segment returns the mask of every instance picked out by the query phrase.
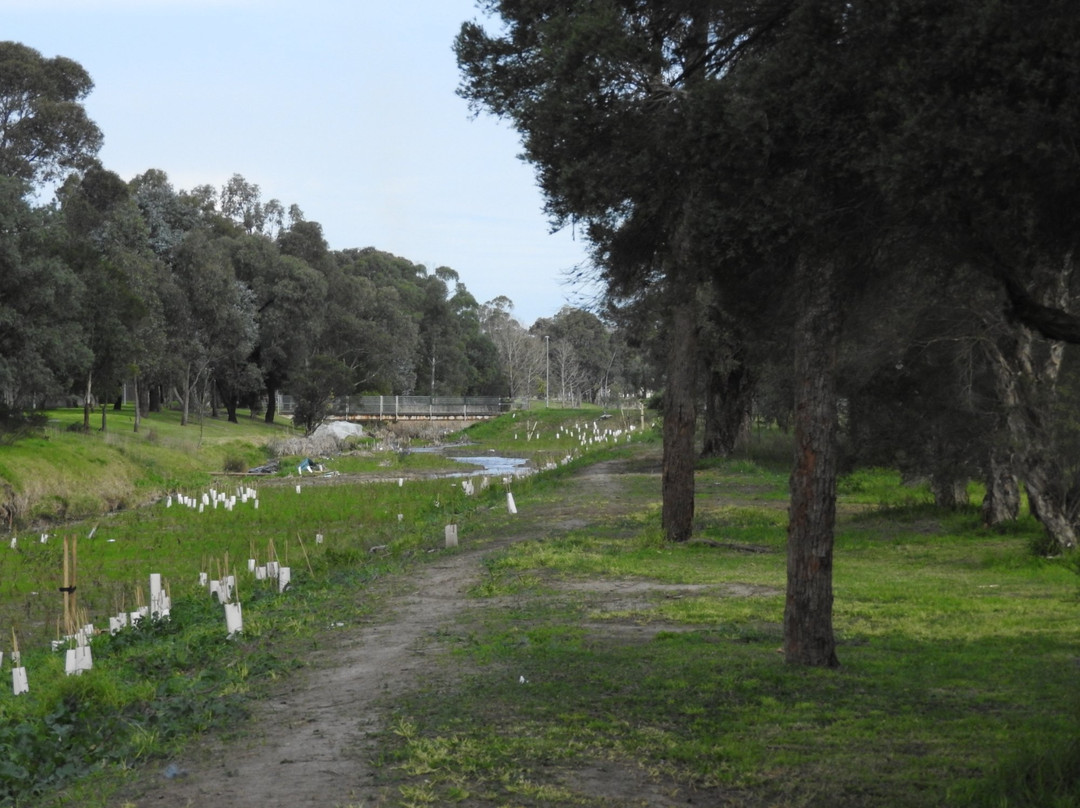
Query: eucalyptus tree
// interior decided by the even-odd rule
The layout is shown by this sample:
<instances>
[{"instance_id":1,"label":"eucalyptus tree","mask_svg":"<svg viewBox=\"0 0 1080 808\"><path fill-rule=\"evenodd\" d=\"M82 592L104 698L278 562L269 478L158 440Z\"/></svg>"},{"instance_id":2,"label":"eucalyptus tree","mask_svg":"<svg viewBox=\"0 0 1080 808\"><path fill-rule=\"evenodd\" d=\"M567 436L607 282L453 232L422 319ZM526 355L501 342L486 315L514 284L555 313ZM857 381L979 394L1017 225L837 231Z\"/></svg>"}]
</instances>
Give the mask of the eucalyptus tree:
<instances>
[{"instance_id":1,"label":"eucalyptus tree","mask_svg":"<svg viewBox=\"0 0 1080 808\"><path fill-rule=\"evenodd\" d=\"M186 306L170 316L170 326L183 330L175 335L173 343L183 353L178 357L184 364L184 397L187 401L194 395L205 402L212 384L225 404L229 420L235 422L240 399L262 390L262 378L258 367L251 358L259 336L254 292L236 276L230 251L233 243L229 237L215 237L207 229L196 229L189 232L177 249L172 264L175 280Z\"/></svg>"},{"instance_id":2,"label":"eucalyptus tree","mask_svg":"<svg viewBox=\"0 0 1080 808\"><path fill-rule=\"evenodd\" d=\"M168 260L188 232L205 224L203 207L191 195L175 189L164 171L157 169L150 169L133 178L129 183L131 198L138 206L149 231L149 246L161 259Z\"/></svg>"},{"instance_id":3,"label":"eucalyptus tree","mask_svg":"<svg viewBox=\"0 0 1080 808\"><path fill-rule=\"evenodd\" d=\"M28 190L38 184L62 179L68 172L87 168L102 144L102 132L86 114L83 102L93 88L91 77L81 65L67 57L46 58L38 51L18 42L0 42L0 175L26 181Z\"/></svg>"},{"instance_id":4,"label":"eucalyptus tree","mask_svg":"<svg viewBox=\"0 0 1080 808\"><path fill-rule=\"evenodd\" d=\"M560 386L565 388L567 379L573 378L573 386L579 399L598 404L602 397L606 399L607 393L618 370L619 346L612 338L611 331L595 313L579 308L565 305L552 317L537 321L529 330L535 335L548 337L550 343L559 358Z\"/></svg>"},{"instance_id":5,"label":"eucalyptus tree","mask_svg":"<svg viewBox=\"0 0 1080 808\"><path fill-rule=\"evenodd\" d=\"M158 361L164 345L158 338L164 316L156 296L156 259L149 247L148 230L139 209L131 199L127 184L114 173L93 165L79 177L71 176L58 193L68 235L62 255L82 280L84 290L79 308L85 342L92 354L92 361L84 368L84 382L81 391L84 403L84 428L89 428L91 403L97 391L107 398L118 396L126 378L133 377L137 380L140 370Z\"/></svg>"},{"instance_id":6,"label":"eucalyptus tree","mask_svg":"<svg viewBox=\"0 0 1080 808\"><path fill-rule=\"evenodd\" d=\"M335 358L350 370L350 388L340 393L365 392L385 394L401 393L414 388L416 376L414 361L418 340L418 325L405 304L401 291L391 275L382 271L383 262L393 257L374 250L349 250L332 253L332 261L327 273L328 288L323 329L316 352Z\"/></svg>"},{"instance_id":7,"label":"eucalyptus tree","mask_svg":"<svg viewBox=\"0 0 1080 808\"><path fill-rule=\"evenodd\" d=\"M285 210L281 202L273 198L267 202L262 202L260 186L248 181L240 174L233 174L222 188L218 197L221 215L243 228L248 235L258 233L271 237L275 236L284 228Z\"/></svg>"},{"instance_id":8,"label":"eucalyptus tree","mask_svg":"<svg viewBox=\"0 0 1080 808\"><path fill-rule=\"evenodd\" d=\"M322 272L300 257L282 253L277 243L260 234L243 236L231 241L231 257L236 278L250 289L253 294L257 334L251 360L261 371L263 382L263 395L266 401L265 421L272 424L276 415L276 395L288 386L291 377L311 354L323 325L327 287L326 279Z\"/></svg>"},{"instance_id":9,"label":"eucalyptus tree","mask_svg":"<svg viewBox=\"0 0 1080 808\"><path fill-rule=\"evenodd\" d=\"M89 348L84 343L79 307L83 292L83 282L59 254L65 235L56 210L52 208L33 208L26 200L26 183L7 177L0 177L0 406L12 410L34 409L52 398L66 393L91 359Z\"/></svg>"},{"instance_id":10,"label":"eucalyptus tree","mask_svg":"<svg viewBox=\"0 0 1080 808\"><path fill-rule=\"evenodd\" d=\"M539 348L538 335L530 333L513 315L514 302L505 296L499 296L483 304L480 311L481 328L495 347L505 386L501 393L511 399L525 398L534 392L528 386L528 380L536 378L538 361L542 361Z\"/></svg>"},{"instance_id":11,"label":"eucalyptus tree","mask_svg":"<svg viewBox=\"0 0 1080 808\"><path fill-rule=\"evenodd\" d=\"M447 267L438 267L434 272L419 279L421 295L416 313L419 336L419 348L416 360L417 388L431 395L468 395L478 391L482 379L490 369L474 367L472 359L490 361L492 354L476 349L484 338L480 331L479 305L460 281L457 272Z\"/></svg>"}]
</instances>

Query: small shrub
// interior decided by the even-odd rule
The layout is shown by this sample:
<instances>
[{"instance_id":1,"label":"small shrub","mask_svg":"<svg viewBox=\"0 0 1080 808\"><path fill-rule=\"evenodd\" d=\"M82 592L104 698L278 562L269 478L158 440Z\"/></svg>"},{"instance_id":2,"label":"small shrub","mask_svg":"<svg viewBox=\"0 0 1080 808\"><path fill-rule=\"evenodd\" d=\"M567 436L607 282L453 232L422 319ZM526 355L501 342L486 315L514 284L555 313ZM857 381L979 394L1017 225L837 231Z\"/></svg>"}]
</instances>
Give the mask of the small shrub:
<instances>
[{"instance_id":1,"label":"small shrub","mask_svg":"<svg viewBox=\"0 0 1080 808\"><path fill-rule=\"evenodd\" d=\"M224 457L224 471L232 473L241 473L246 471L248 467L246 458L240 455L229 453Z\"/></svg>"},{"instance_id":2,"label":"small shrub","mask_svg":"<svg viewBox=\"0 0 1080 808\"><path fill-rule=\"evenodd\" d=\"M1028 545L1029 551L1035 556L1047 558L1058 556L1061 552L1061 545L1047 531L1042 530L1028 540Z\"/></svg>"}]
</instances>

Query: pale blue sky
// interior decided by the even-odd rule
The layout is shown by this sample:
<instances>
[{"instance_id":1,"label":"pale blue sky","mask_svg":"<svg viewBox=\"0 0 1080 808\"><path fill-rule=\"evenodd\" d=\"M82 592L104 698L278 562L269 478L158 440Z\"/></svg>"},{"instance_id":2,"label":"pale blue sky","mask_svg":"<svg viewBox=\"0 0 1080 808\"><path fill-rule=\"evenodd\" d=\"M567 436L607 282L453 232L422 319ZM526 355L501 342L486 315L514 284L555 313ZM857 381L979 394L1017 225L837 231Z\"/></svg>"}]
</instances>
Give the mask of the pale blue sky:
<instances>
[{"instance_id":1,"label":"pale blue sky","mask_svg":"<svg viewBox=\"0 0 1080 808\"><path fill-rule=\"evenodd\" d=\"M164 170L177 189L208 183L218 188L235 172L261 187L263 198L299 205L308 219L320 222L332 249L373 246L430 267L451 266L480 303L502 294L515 301L515 315L526 324L592 298L591 290L567 285L564 272L586 260L586 245L567 231L551 234L531 167L519 160L518 133L489 117L473 118L455 90L460 80L450 45L462 22L481 15L471 0L0 0L0 38L21 42L49 56L64 55L84 65L96 84L86 107L105 135L102 164L127 179L152 167Z\"/></svg>"}]
</instances>

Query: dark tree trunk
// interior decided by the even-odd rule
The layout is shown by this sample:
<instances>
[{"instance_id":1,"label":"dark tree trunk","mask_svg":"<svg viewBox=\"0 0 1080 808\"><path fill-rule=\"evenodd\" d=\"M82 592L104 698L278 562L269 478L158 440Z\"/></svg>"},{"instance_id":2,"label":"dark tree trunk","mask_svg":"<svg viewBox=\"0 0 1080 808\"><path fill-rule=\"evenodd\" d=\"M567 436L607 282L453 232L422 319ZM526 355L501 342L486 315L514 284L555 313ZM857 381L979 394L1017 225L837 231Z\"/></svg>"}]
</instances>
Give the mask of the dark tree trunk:
<instances>
[{"instance_id":1,"label":"dark tree trunk","mask_svg":"<svg viewBox=\"0 0 1080 808\"><path fill-rule=\"evenodd\" d=\"M706 381L706 403L702 457L727 457L734 451L739 441L747 437L750 429L751 407L754 383L751 372L740 362L729 371L710 371Z\"/></svg>"},{"instance_id":2,"label":"dark tree trunk","mask_svg":"<svg viewBox=\"0 0 1080 808\"><path fill-rule=\"evenodd\" d=\"M162 389L160 384L155 384L150 386L149 393L149 397L147 411L157 413L162 411Z\"/></svg>"},{"instance_id":3,"label":"dark tree trunk","mask_svg":"<svg viewBox=\"0 0 1080 808\"><path fill-rule=\"evenodd\" d=\"M838 667L832 621L832 575L836 495L837 443L837 412L836 367L840 327L839 301L834 288L834 268L826 264L812 270L803 259L798 268L802 305L795 329L795 391L794 414L795 462L790 481L791 496L788 533L787 588L784 618L784 651L786 661L800 665Z\"/></svg>"},{"instance_id":4,"label":"dark tree trunk","mask_svg":"<svg viewBox=\"0 0 1080 808\"><path fill-rule=\"evenodd\" d=\"M695 461L694 438L696 422L696 410L695 406L697 357L697 334L698 328L696 308L691 291L686 300L673 303L669 319L667 379L664 395L662 497L662 526L667 541L680 542L688 540L692 536L694 509L694 469Z\"/></svg>"},{"instance_id":5,"label":"dark tree trunk","mask_svg":"<svg viewBox=\"0 0 1080 808\"><path fill-rule=\"evenodd\" d=\"M230 390L221 389L218 385L218 393L221 398L221 402L227 413L227 421L230 423L238 423L237 413L239 406L239 398Z\"/></svg>"},{"instance_id":6,"label":"dark tree trunk","mask_svg":"<svg viewBox=\"0 0 1080 808\"><path fill-rule=\"evenodd\" d=\"M264 419L266 424L273 424L276 417L276 400L278 389L277 383L272 382L268 382L266 390L267 394L267 404Z\"/></svg>"}]
</instances>

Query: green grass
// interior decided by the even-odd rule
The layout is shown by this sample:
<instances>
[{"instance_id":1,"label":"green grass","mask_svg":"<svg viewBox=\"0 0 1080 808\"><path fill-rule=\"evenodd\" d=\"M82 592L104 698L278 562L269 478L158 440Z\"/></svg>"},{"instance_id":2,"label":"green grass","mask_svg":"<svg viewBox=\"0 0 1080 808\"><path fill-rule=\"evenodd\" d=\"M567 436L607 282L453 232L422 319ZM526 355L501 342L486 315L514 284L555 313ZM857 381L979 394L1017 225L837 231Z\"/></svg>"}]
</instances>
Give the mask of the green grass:
<instances>
[{"instance_id":1,"label":"green grass","mask_svg":"<svg viewBox=\"0 0 1080 808\"><path fill-rule=\"evenodd\" d=\"M1067 562L1032 557L1022 529L1007 535L981 529L975 511L943 514L883 482L892 474L871 471L866 488L843 496L836 552L834 619L843 667L835 672L785 666L781 653L784 578L784 514L773 502L782 475L748 467L744 460L709 463L698 476L699 505L707 510L699 533L730 544L664 546L644 507L640 516L603 521L561 536L515 544L489 559L477 607L451 640L457 662L446 667L475 671L458 687L439 682L396 705L397 730L387 755L403 788L421 781L435 803L450 803L461 790L494 804L610 805L619 802L581 788L553 797L522 796L515 783L566 789L564 773L589 761L709 804L799 806L1075 805L1080 797L1080 764L1075 743L1080 707L1074 684L1079 636L1075 574ZM621 604L618 593L634 582L651 584ZM513 610L484 608L486 598L512 598ZM606 581L611 587L589 594L574 583ZM762 552L741 552L734 543L753 545ZM748 480L761 500L750 502Z\"/></svg>"},{"instance_id":2,"label":"green grass","mask_svg":"<svg viewBox=\"0 0 1080 808\"><path fill-rule=\"evenodd\" d=\"M833 671L788 667L782 656L787 472L778 464L783 436L767 435L738 458L701 463L697 478L696 542L671 547L659 534L658 448L651 430L644 443L598 442L584 456L513 485L520 514L506 514L501 485L468 499L452 479L343 485L309 479L258 481L260 506L198 512L162 503L63 528L79 537L80 603L107 614L153 571L172 582L174 619L94 641L94 670L75 679L63 676L61 657L45 648L58 607L59 544L20 539L18 552L1 546L0 631L16 623L32 683L28 697L0 696L0 790L0 801L42 802L103 806L139 767L162 761L203 732L243 734L251 702L335 640L330 624L355 625L382 607L373 582L387 580L436 555L444 523L461 522L473 546L512 535L524 538L486 555L471 609L456 622L432 628L444 651L431 651L418 687L385 706L392 716L379 744L377 781L391 792L390 805L622 806L668 801L785 808L817 806L1060 806L1080 804L1078 663L1080 591L1074 559L1039 559L1028 548L1039 528L1028 516L1003 530L983 530L975 508L943 513L889 470L864 470L841 480L834 577L834 622L842 668ZM525 414L477 426L467 434L482 446L552 457L580 452L546 411L532 411L528 438L520 427ZM196 575L224 559L238 566L246 632L226 640L220 610L195 583ZM270 542L293 568L294 587L282 595L245 572L248 555L265 558ZM587 471L602 460L617 474L596 490ZM596 414L556 411L573 428ZM205 477L182 490L198 495L211 484Z\"/></svg>"},{"instance_id":3,"label":"green grass","mask_svg":"<svg viewBox=\"0 0 1080 808\"><path fill-rule=\"evenodd\" d=\"M397 474L409 475L436 472L461 472L476 467L450 459L440 454L424 452L378 452L342 455L328 460L325 465L328 470L337 472L393 476Z\"/></svg>"},{"instance_id":4,"label":"green grass","mask_svg":"<svg viewBox=\"0 0 1080 808\"><path fill-rule=\"evenodd\" d=\"M270 425L245 417L233 425L222 419L205 418L180 427L180 414L169 410L145 416L138 434L133 431L133 413L130 407L118 412L108 411L107 432L99 432L100 412L93 420L91 433L72 431L68 427L82 424L82 410L74 409L48 411L48 427L39 435L0 447L0 504L4 504L9 525L17 530L44 523L77 520L108 511L139 506L170 488L206 485L210 473L223 471L230 460L249 467L266 462L266 444L294 433L285 425Z\"/></svg>"}]
</instances>

